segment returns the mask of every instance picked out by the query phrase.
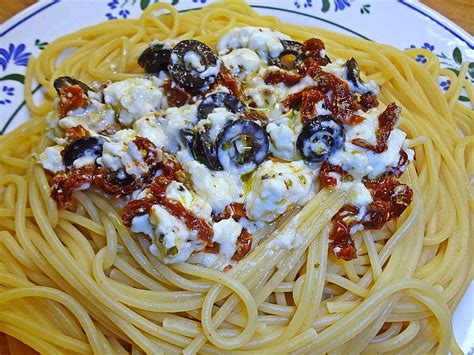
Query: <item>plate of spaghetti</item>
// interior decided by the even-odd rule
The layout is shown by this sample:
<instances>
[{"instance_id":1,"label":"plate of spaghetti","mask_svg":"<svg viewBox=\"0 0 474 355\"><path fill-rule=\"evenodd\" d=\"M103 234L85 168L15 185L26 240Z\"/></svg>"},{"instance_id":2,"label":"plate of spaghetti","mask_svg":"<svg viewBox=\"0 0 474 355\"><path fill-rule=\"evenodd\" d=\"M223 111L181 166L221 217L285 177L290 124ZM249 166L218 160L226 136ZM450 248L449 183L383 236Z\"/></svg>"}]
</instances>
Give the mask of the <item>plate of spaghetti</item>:
<instances>
[{"instance_id":1,"label":"plate of spaghetti","mask_svg":"<svg viewBox=\"0 0 474 355\"><path fill-rule=\"evenodd\" d=\"M472 329L473 227L474 71L472 38L455 25L419 4L402 1L395 3L344 1L294 1L271 7L263 1L180 1L166 2L114 0L94 3L48 2L35 5L4 24L0 52L1 82L0 153L0 353L183 353L435 353L440 354L468 352L473 345ZM386 13L407 17L407 24L396 34L376 28L396 26ZM438 29L434 37L428 29L411 36L411 31L428 19Z\"/></svg>"}]
</instances>

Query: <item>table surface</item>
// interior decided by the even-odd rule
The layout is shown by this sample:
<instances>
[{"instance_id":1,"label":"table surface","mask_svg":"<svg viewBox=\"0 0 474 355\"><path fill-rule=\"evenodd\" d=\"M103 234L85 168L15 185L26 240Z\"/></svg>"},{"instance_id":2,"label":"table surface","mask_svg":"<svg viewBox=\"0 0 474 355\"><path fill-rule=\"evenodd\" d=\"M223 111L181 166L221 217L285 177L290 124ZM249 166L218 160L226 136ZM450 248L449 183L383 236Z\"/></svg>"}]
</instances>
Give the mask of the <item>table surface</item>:
<instances>
[{"instance_id":1,"label":"table surface","mask_svg":"<svg viewBox=\"0 0 474 355\"><path fill-rule=\"evenodd\" d=\"M422 0L421 2L429 6L445 16L461 27L469 33L474 35L474 0ZM36 0L5 0L0 7L0 23L2 23L12 16L28 6L36 2Z\"/></svg>"}]
</instances>

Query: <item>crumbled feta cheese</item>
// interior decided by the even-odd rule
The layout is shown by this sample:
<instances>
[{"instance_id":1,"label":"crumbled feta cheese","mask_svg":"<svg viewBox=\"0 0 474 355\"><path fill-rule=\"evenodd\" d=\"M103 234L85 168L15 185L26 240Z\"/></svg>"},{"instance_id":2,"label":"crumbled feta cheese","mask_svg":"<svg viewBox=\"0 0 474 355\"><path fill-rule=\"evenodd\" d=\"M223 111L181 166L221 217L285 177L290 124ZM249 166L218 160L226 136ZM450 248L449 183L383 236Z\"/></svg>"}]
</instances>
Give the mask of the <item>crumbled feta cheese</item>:
<instances>
[{"instance_id":1,"label":"crumbled feta cheese","mask_svg":"<svg viewBox=\"0 0 474 355\"><path fill-rule=\"evenodd\" d=\"M357 113L366 118L364 121L357 125L349 126L345 126L346 141L341 149L337 150L329 159L329 163L340 166L357 180L359 180L366 176L373 179L384 173L391 168L397 166L400 157L399 153L405 143L406 134L402 131L396 128L392 130L388 139L386 152L377 153L355 145L351 143L352 140L358 138L366 140L372 144L376 144L376 132L378 128L378 115L381 113L375 108L365 113L358 111ZM409 154L409 158L413 156L409 150L405 150Z\"/></svg>"},{"instance_id":2,"label":"crumbled feta cheese","mask_svg":"<svg viewBox=\"0 0 474 355\"><path fill-rule=\"evenodd\" d=\"M232 218L228 218L230 219L225 219L213 224L214 231L213 242L219 243L220 247L219 250L219 254L223 255L229 261L235 253L237 249L237 239L240 235L242 231L242 226L238 223Z\"/></svg>"},{"instance_id":3,"label":"crumbled feta cheese","mask_svg":"<svg viewBox=\"0 0 474 355\"><path fill-rule=\"evenodd\" d=\"M283 46L280 41L281 39L290 40L290 37L277 31L266 28L261 28L249 26L231 29L228 33L221 37L217 45L217 49L221 55L221 53L225 53L227 49L248 48L255 51L262 59L266 61L268 57L277 58L283 50Z\"/></svg>"},{"instance_id":4,"label":"crumbled feta cheese","mask_svg":"<svg viewBox=\"0 0 474 355\"><path fill-rule=\"evenodd\" d=\"M136 136L136 132L131 129L127 129L116 132L109 142L104 143L102 156L97 159L97 163L107 169L115 172L124 170L127 174L132 176L136 179L147 173L149 169L147 164L145 163L142 155L133 141Z\"/></svg>"},{"instance_id":5,"label":"crumbled feta cheese","mask_svg":"<svg viewBox=\"0 0 474 355\"><path fill-rule=\"evenodd\" d=\"M119 122L126 126L131 126L133 122L141 118L147 113L157 111L160 109L164 95L160 89L154 86L151 80L139 78L134 78L116 82L111 84L104 89L104 99L106 103L111 105L119 112Z\"/></svg>"},{"instance_id":6,"label":"crumbled feta cheese","mask_svg":"<svg viewBox=\"0 0 474 355\"><path fill-rule=\"evenodd\" d=\"M152 238L153 238L154 233L153 226L150 222L149 218L149 214L145 214L143 215L134 217L132 220L130 228L132 232L137 233L143 233L147 235Z\"/></svg>"},{"instance_id":7,"label":"crumbled feta cheese","mask_svg":"<svg viewBox=\"0 0 474 355\"><path fill-rule=\"evenodd\" d=\"M71 111L68 112L68 116L60 120L60 124L66 125L65 120L72 118L77 119L74 121L70 120L71 123L74 122L81 125L86 129L98 133L116 126L115 117L115 112L110 105L104 104L96 100L91 100L88 106Z\"/></svg>"},{"instance_id":8,"label":"crumbled feta cheese","mask_svg":"<svg viewBox=\"0 0 474 355\"><path fill-rule=\"evenodd\" d=\"M237 77L241 80L243 80L248 76L258 71L262 62L259 56L253 51L249 49L245 48L234 49L234 50L228 54L222 56L221 58L225 66L230 70L233 75Z\"/></svg>"},{"instance_id":9,"label":"crumbled feta cheese","mask_svg":"<svg viewBox=\"0 0 474 355\"><path fill-rule=\"evenodd\" d=\"M149 114L144 117L134 122L133 127L139 137L140 136L149 139L156 147L160 149L164 147L167 143L168 138L165 131L164 127L164 123L162 118L158 118L153 114Z\"/></svg>"},{"instance_id":10,"label":"crumbled feta cheese","mask_svg":"<svg viewBox=\"0 0 474 355\"><path fill-rule=\"evenodd\" d=\"M236 115L223 107L218 107L213 110L205 119L200 120L194 128L197 131L208 131L210 141L216 141L217 137L221 132L226 124L231 121L235 120Z\"/></svg>"},{"instance_id":11,"label":"crumbled feta cheese","mask_svg":"<svg viewBox=\"0 0 474 355\"><path fill-rule=\"evenodd\" d=\"M243 191L242 183L238 175L232 175L222 171L212 171L202 164L197 161L190 159L186 152L180 151L177 156L184 169L190 174L195 192L210 204L214 213L219 213L223 212L226 206L233 202L238 202L242 201Z\"/></svg>"},{"instance_id":12,"label":"crumbled feta cheese","mask_svg":"<svg viewBox=\"0 0 474 355\"><path fill-rule=\"evenodd\" d=\"M288 160L291 160L295 158L297 154L296 147L296 142L298 135L301 131L301 127L295 128L290 127L290 123L288 117L283 117L283 119L277 120L272 121L267 124L266 130L269 135L271 144L270 145L270 152L276 157Z\"/></svg>"},{"instance_id":13,"label":"crumbled feta cheese","mask_svg":"<svg viewBox=\"0 0 474 355\"><path fill-rule=\"evenodd\" d=\"M245 205L248 218L252 220L262 220L268 222L272 221L296 205L306 203L314 194L312 180L313 180L312 171L301 161L295 161L287 163L283 163L267 160L257 169L252 177L250 190L245 200Z\"/></svg>"},{"instance_id":14,"label":"crumbled feta cheese","mask_svg":"<svg viewBox=\"0 0 474 355\"><path fill-rule=\"evenodd\" d=\"M207 220L211 219L212 208L208 203L199 197L195 194L189 191L183 184L176 181L174 181L169 184L167 188L166 193L167 198L174 199L180 202L186 208L195 214L199 218Z\"/></svg>"},{"instance_id":15,"label":"crumbled feta cheese","mask_svg":"<svg viewBox=\"0 0 474 355\"><path fill-rule=\"evenodd\" d=\"M65 166L62 159L61 152L65 148L59 145L48 147L39 155L39 161L43 168L53 173L57 173L65 170Z\"/></svg>"},{"instance_id":16,"label":"crumbled feta cheese","mask_svg":"<svg viewBox=\"0 0 474 355\"><path fill-rule=\"evenodd\" d=\"M203 249L203 242L197 238L197 231L188 229L186 225L183 222L172 215L160 205L153 205L151 209L149 220L155 228L155 237L154 244L162 246L164 249L164 263L178 263L186 261L192 253ZM152 250L150 247L150 251L156 253L156 249Z\"/></svg>"},{"instance_id":17,"label":"crumbled feta cheese","mask_svg":"<svg viewBox=\"0 0 474 355\"><path fill-rule=\"evenodd\" d=\"M186 105L179 107L172 107L166 110L165 116L160 117L161 123L167 139L164 145L166 151L176 154L180 148L183 146L181 133L182 129L191 127L197 123L197 104L192 105Z\"/></svg>"}]
</instances>

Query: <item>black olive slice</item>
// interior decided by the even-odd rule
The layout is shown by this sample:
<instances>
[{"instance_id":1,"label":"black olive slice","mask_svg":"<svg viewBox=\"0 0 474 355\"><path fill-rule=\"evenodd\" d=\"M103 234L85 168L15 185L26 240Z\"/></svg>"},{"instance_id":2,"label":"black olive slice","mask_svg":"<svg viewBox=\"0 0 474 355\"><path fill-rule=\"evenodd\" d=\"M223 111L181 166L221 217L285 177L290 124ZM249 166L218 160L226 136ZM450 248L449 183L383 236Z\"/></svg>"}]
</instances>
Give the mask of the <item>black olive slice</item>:
<instances>
[{"instance_id":1,"label":"black olive slice","mask_svg":"<svg viewBox=\"0 0 474 355\"><path fill-rule=\"evenodd\" d=\"M347 72L346 76L347 80L353 84L354 91L360 94L370 94L374 95L377 94L367 87L367 83L363 81L360 77L360 68L357 62L354 58L350 58L350 59L346 61L345 66L347 68Z\"/></svg>"},{"instance_id":2,"label":"black olive slice","mask_svg":"<svg viewBox=\"0 0 474 355\"><path fill-rule=\"evenodd\" d=\"M241 174L245 174L250 172L257 168L266 158L269 150L269 139L265 128L250 120L244 119L240 119L228 123L219 135L217 139L217 155L220 163L225 170L231 172Z\"/></svg>"},{"instance_id":3,"label":"black olive slice","mask_svg":"<svg viewBox=\"0 0 474 355\"><path fill-rule=\"evenodd\" d=\"M94 91L93 89L86 84L72 77L68 76L62 76L55 79L53 85L59 96L61 93L61 89L65 87L72 86L79 86L84 92L87 96L88 91Z\"/></svg>"},{"instance_id":4,"label":"black olive slice","mask_svg":"<svg viewBox=\"0 0 474 355\"><path fill-rule=\"evenodd\" d=\"M304 127L297 139L296 145L300 153L304 159L310 162L320 162L327 159L337 150L342 147L345 137L342 125L333 119L331 115L327 115L323 116L319 116Z\"/></svg>"},{"instance_id":5,"label":"black olive slice","mask_svg":"<svg viewBox=\"0 0 474 355\"><path fill-rule=\"evenodd\" d=\"M171 49L167 49L163 48L163 44L151 44L148 48L144 50L138 59L138 64L144 69L146 73L157 73L161 71L166 69L170 62Z\"/></svg>"},{"instance_id":6,"label":"black olive slice","mask_svg":"<svg viewBox=\"0 0 474 355\"><path fill-rule=\"evenodd\" d=\"M204 88L215 82L217 73L211 73L204 76L204 72L217 65L217 58L213 51L204 43L194 40L183 40L177 44L172 50L168 67L169 72L174 79L182 86L187 88L198 89ZM187 66L185 55L194 55L198 57L203 68L200 72L195 68Z\"/></svg>"},{"instance_id":7,"label":"black olive slice","mask_svg":"<svg viewBox=\"0 0 474 355\"><path fill-rule=\"evenodd\" d=\"M222 170L222 167L218 160L216 151L215 146L210 140L207 132L196 132L190 129L184 129L180 132L184 139L188 144L194 158L201 163L205 165L210 169L215 171Z\"/></svg>"},{"instance_id":8,"label":"black olive slice","mask_svg":"<svg viewBox=\"0 0 474 355\"><path fill-rule=\"evenodd\" d=\"M281 43L283 47L283 51L281 52L277 58L269 57L268 60L268 64L271 65L277 66L281 68L286 69L286 66L282 63L281 58L284 56L289 55L293 55L295 56L295 60L296 62L296 58L301 57L302 54L301 49L302 43L295 41L284 40L280 40Z\"/></svg>"},{"instance_id":9,"label":"black olive slice","mask_svg":"<svg viewBox=\"0 0 474 355\"><path fill-rule=\"evenodd\" d=\"M228 109L231 113L242 113L245 111L245 107L241 101L237 97L230 93L216 92L206 97L200 104L197 110L197 114L198 120L205 119L216 108L224 107Z\"/></svg>"},{"instance_id":10,"label":"black olive slice","mask_svg":"<svg viewBox=\"0 0 474 355\"><path fill-rule=\"evenodd\" d=\"M76 140L64 148L63 153L63 161L67 169L71 169L75 160L80 158L86 155L94 157L94 161L102 155L102 151L103 145L107 140L103 137L88 137L84 137Z\"/></svg>"}]
</instances>

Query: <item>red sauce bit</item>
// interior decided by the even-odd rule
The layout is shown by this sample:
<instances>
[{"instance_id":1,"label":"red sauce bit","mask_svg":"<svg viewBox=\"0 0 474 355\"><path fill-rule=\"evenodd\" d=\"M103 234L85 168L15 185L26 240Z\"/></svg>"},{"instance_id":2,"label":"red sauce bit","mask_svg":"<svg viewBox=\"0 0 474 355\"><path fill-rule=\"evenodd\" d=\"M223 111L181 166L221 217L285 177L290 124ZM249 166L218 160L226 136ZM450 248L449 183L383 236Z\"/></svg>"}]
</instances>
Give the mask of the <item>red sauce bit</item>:
<instances>
[{"instance_id":1,"label":"red sauce bit","mask_svg":"<svg viewBox=\"0 0 474 355\"><path fill-rule=\"evenodd\" d=\"M232 260L239 261L241 260L251 251L253 238L252 234L246 229L244 228L241 233L237 240L237 250L233 256L232 255Z\"/></svg>"},{"instance_id":2,"label":"red sauce bit","mask_svg":"<svg viewBox=\"0 0 474 355\"><path fill-rule=\"evenodd\" d=\"M368 207L368 211L363 223L367 228L374 229L379 229L389 220L400 216L405 210L411 202L413 197L413 191L411 188L388 176L384 176L380 181L369 181L365 183L373 198L373 202Z\"/></svg>"},{"instance_id":3,"label":"red sauce bit","mask_svg":"<svg viewBox=\"0 0 474 355\"><path fill-rule=\"evenodd\" d=\"M279 83L283 83L287 86L289 87L293 86L297 84L302 80L303 76L299 74L293 74L286 71L280 70L275 70L277 71L272 71L267 73L264 78L264 82L267 84L274 85Z\"/></svg>"},{"instance_id":4,"label":"red sauce bit","mask_svg":"<svg viewBox=\"0 0 474 355\"><path fill-rule=\"evenodd\" d=\"M87 137L91 135L89 133L82 125L78 125L78 126L65 129L65 137L67 141L72 142L73 142L81 138Z\"/></svg>"},{"instance_id":5,"label":"red sauce bit","mask_svg":"<svg viewBox=\"0 0 474 355\"><path fill-rule=\"evenodd\" d=\"M179 107L183 106L183 105L192 103L192 96L185 90L169 80L167 80L163 86L165 92L167 96L168 103L172 106Z\"/></svg>"},{"instance_id":6,"label":"red sauce bit","mask_svg":"<svg viewBox=\"0 0 474 355\"><path fill-rule=\"evenodd\" d=\"M368 94L362 94L359 98L358 103L361 107L361 109L365 112L371 109L372 108L378 107L379 102L378 101L377 96L366 93Z\"/></svg>"},{"instance_id":7,"label":"red sauce bit","mask_svg":"<svg viewBox=\"0 0 474 355\"><path fill-rule=\"evenodd\" d=\"M334 253L337 258L348 261L357 258L355 243L351 237L350 232L350 228L357 223L356 217L360 210L356 207L351 205L344 205L332 219L333 225L329 238Z\"/></svg>"},{"instance_id":8,"label":"red sauce bit","mask_svg":"<svg viewBox=\"0 0 474 355\"><path fill-rule=\"evenodd\" d=\"M81 87L77 85L73 85L71 86L66 86L60 89L60 92L58 106L58 111L61 117L65 117L68 112L79 108L87 106L89 102L87 95Z\"/></svg>"},{"instance_id":9,"label":"red sauce bit","mask_svg":"<svg viewBox=\"0 0 474 355\"><path fill-rule=\"evenodd\" d=\"M57 202L60 209L63 209L71 206L72 193L85 184L89 184L93 183L98 170L95 165L88 165L78 169L74 168L67 173L60 173L54 176L51 191L52 198Z\"/></svg>"},{"instance_id":10,"label":"red sauce bit","mask_svg":"<svg viewBox=\"0 0 474 355\"><path fill-rule=\"evenodd\" d=\"M224 86L229 89L232 94L236 97L239 97L239 85L238 81L224 65L222 65L219 73L217 77L217 84Z\"/></svg>"},{"instance_id":11,"label":"red sauce bit","mask_svg":"<svg viewBox=\"0 0 474 355\"><path fill-rule=\"evenodd\" d=\"M337 185L337 179L334 177L330 176L330 173L335 173L339 174L343 177L345 177L349 176L349 174L339 166L335 165L332 164L327 161L324 161L321 166L319 175L320 183L323 188L329 188L333 187Z\"/></svg>"},{"instance_id":12,"label":"red sauce bit","mask_svg":"<svg viewBox=\"0 0 474 355\"><path fill-rule=\"evenodd\" d=\"M234 202L226 206L226 207L223 213L220 214L213 218L217 222L222 220L227 219L232 217L235 221L237 221L246 216L245 208L244 204L235 202Z\"/></svg>"},{"instance_id":13,"label":"red sauce bit","mask_svg":"<svg viewBox=\"0 0 474 355\"><path fill-rule=\"evenodd\" d=\"M376 132L376 144L369 143L368 141L361 139L355 139L351 142L353 144L378 153L384 152L387 148L387 142L390 134L393 129L396 122L400 114L401 110L395 103L390 103L387 107L384 112L381 113L378 118L379 126Z\"/></svg>"}]
</instances>

